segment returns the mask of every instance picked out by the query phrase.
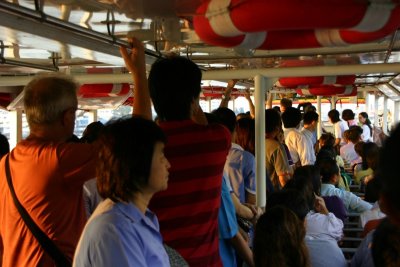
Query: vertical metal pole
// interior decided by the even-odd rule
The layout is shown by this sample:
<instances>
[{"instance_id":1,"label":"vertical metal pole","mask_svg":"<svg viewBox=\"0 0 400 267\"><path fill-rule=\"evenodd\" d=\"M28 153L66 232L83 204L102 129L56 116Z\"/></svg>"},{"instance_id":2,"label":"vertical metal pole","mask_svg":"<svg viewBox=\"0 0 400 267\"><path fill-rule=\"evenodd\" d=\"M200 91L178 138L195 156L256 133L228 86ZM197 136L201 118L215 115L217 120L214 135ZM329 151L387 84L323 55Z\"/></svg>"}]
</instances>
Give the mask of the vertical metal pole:
<instances>
[{"instance_id":1,"label":"vertical metal pole","mask_svg":"<svg viewBox=\"0 0 400 267\"><path fill-rule=\"evenodd\" d=\"M378 113L379 105L379 97L376 93L374 96L375 96L374 103L374 126L379 127L379 120L378 122L379 118L378 114L379 112Z\"/></svg>"},{"instance_id":2,"label":"vertical metal pole","mask_svg":"<svg viewBox=\"0 0 400 267\"><path fill-rule=\"evenodd\" d=\"M319 118L317 130L317 138L319 139L322 133L322 96L317 96L317 113L319 114Z\"/></svg>"},{"instance_id":3,"label":"vertical metal pole","mask_svg":"<svg viewBox=\"0 0 400 267\"><path fill-rule=\"evenodd\" d=\"M22 110L18 109L16 110L10 111L10 149L14 148L18 142L22 140Z\"/></svg>"},{"instance_id":4,"label":"vertical metal pole","mask_svg":"<svg viewBox=\"0 0 400 267\"><path fill-rule=\"evenodd\" d=\"M336 106L337 96L332 96L331 99L331 110L334 109L336 109Z\"/></svg>"},{"instance_id":5,"label":"vertical metal pole","mask_svg":"<svg viewBox=\"0 0 400 267\"><path fill-rule=\"evenodd\" d=\"M98 119L97 110L92 110L88 112L89 122L89 123L93 122L96 122Z\"/></svg>"},{"instance_id":6,"label":"vertical metal pole","mask_svg":"<svg viewBox=\"0 0 400 267\"><path fill-rule=\"evenodd\" d=\"M384 107L383 114L383 132L386 134L388 134L388 128L387 130L388 126L388 97L385 95L383 98L383 109Z\"/></svg>"},{"instance_id":7,"label":"vertical metal pole","mask_svg":"<svg viewBox=\"0 0 400 267\"><path fill-rule=\"evenodd\" d=\"M266 179L265 156L265 88L271 88L272 84L270 79L266 79L266 78L260 75L255 75L255 91L254 95L255 103L255 126L256 130L255 134L256 172L256 203L258 207L265 207L266 203Z\"/></svg>"},{"instance_id":8,"label":"vertical metal pole","mask_svg":"<svg viewBox=\"0 0 400 267\"><path fill-rule=\"evenodd\" d=\"M369 116L369 106L370 104L369 101L370 103L369 98L369 93L366 91L363 92L363 93L365 101L365 111Z\"/></svg>"}]
</instances>

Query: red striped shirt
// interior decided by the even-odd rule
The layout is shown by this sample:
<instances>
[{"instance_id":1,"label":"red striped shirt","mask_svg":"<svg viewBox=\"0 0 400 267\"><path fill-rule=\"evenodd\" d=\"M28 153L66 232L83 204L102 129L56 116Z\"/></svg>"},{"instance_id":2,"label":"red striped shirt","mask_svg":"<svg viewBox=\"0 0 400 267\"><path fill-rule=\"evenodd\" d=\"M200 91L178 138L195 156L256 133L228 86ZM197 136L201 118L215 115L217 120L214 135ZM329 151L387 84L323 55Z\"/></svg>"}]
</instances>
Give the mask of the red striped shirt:
<instances>
[{"instance_id":1,"label":"red striped shirt","mask_svg":"<svg viewBox=\"0 0 400 267\"><path fill-rule=\"evenodd\" d=\"M227 155L231 144L231 138L227 129L220 125L212 125L204 126L196 124L190 120L184 121L164 122L160 124L169 139L165 149L165 154L171 164L168 189L155 195L151 200L150 209L156 213L160 223L160 229L165 243L178 251L191 266L222 266L219 254L217 222L221 196L221 190L222 174Z\"/></svg>"}]
</instances>

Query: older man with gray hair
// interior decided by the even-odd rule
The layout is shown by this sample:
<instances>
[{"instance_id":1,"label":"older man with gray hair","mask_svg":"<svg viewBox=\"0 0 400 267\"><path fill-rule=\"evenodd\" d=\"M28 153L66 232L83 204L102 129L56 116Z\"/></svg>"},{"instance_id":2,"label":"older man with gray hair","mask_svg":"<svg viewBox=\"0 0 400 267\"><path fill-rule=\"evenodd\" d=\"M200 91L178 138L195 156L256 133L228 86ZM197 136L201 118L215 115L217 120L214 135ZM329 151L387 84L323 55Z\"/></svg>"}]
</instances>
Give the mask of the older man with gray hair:
<instances>
[{"instance_id":1,"label":"older man with gray hair","mask_svg":"<svg viewBox=\"0 0 400 267\"><path fill-rule=\"evenodd\" d=\"M73 134L76 113L78 103L76 94L78 86L72 79L67 76L59 74L41 75L32 80L24 89L24 106L30 130L30 135L16 146L7 156L3 157L0 163L0 226L0 234L3 251L2 266L54 266L55 261L45 249L39 243L25 222L16 206L16 197L33 221L46 236L52 241L56 248L67 260L72 259L76 245L86 221L82 197L82 186L85 181L95 176L95 161L96 149L93 145L66 142ZM7 182L5 170L9 168L9 175L11 183ZM15 196L12 195L10 188L14 188Z\"/></svg>"}]
</instances>

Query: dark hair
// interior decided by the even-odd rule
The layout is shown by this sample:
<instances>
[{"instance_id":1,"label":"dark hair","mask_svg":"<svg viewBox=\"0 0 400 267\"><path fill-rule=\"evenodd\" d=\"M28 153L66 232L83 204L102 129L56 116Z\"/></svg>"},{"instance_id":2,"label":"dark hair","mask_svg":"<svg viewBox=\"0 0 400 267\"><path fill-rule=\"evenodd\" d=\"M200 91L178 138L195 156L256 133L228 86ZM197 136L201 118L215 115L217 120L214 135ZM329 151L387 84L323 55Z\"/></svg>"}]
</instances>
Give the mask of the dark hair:
<instances>
[{"instance_id":1,"label":"dark hair","mask_svg":"<svg viewBox=\"0 0 400 267\"><path fill-rule=\"evenodd\" d=\"M357 126L351 126L348 131L346 138L354 144L360 141L361 135L363 131L361 127Z\"/></svg>"},{"instance_id":2,"label":"dark hair","mask_svg":"<svg viewBox=\"0 0 400 267\"><path fill-rule=\"evenodd\" d=\"M190 118L191 114L191 105L193 101L198 98L201 90L201 79L202 75L201 71L197 65L187 58L174 56L175 57L163 58L159 59L153 64L148 78L150 94L152 100L157 114L162 121L167 120L185 120Z\"/></svg>"},{"instance_id":3,"label":"dark hair","mask_svg":"<svg viewBox=\"0 0 400 267\"><path fill-rule=\"evenodd\" d=\"M141 189L148 184L155 144L158 142L166 143L166 137L162 130L152 121L137 117L133 117L115 120L107 124L99 138L100 151L99 152L99 162L97 168L97 185L100 195L104 198L110 198L114 201L129 201L136 192L140 192Z\"/></svg>"},{"instance_id":4,"label":"dark hair","mask_svg":"<svg viewBox=\"0 0 400 267\"><path fill-rule=\"evenodd\" d=\"M378 145L376 143L372 142L368 142L364 144L362 148L363 150L362 155L363 153L362 160L362 165L363 169L367 169L370 168L375 171L376 170L378 166L380 149Z\"/></svg>"},{"instance_id":5,"label":"dark hair","mask_svg":"<svg viewBox=\"0 0 400 267\"><path fill-rule=\"evenodd\" d=\"M375 267L393 267L400 266L400 228L396 225L391 222L388 219L384 219L379 225L375 231L373 235L373 239L371 251L372 256Z\"/></svg>"},{"instance_id":6,"label":"dark hair","mask_svg":"<svg viewBox=\"0 0 400 267\"><path fill-rule=\"evenodd\" d=\"M313 121L317 121L319 120L319 116L317 112L313 111L306 111L308 112L304 113L303 117L303 121L305 125L311 124Z\"/></svg>"},{"instance_id":7,"label":"dark hair","mask_svg":"<svg viewBox=\"0 0 400 267\"><path fill-rule=\"evenodd\" d=\"M301 166L296 168L294 172L293 178L303 176L303 177L307 177L308 180L310 180L313 188L314 193L319 196L321 195L321 179L320 170L317 166L313 165L308 165L304 166Z\"/></svg>"},{"instance_id":8,"label":"dark hair","mask_svg":"<svg viewBox=\"0 0 400 267\"><path fill-rule=\"evenodd\" d=\"M370 131L370 136L372 137L373 135L372 130L372 126L371 122L368 117L368 114L365 112L360 112L359 115L366 119L365 124L369 127Z\"/></svg>"},{"instance_id":9,"label":"dark hair","mask_svg":"<svg viewBox=\"0 0 400 267\"><path fill-rule=\"evenodd\" d=\"M216 116L223 125L228 128L228 130L232 133L234 132L236 125L236 116L234 112L230 109L225 107L219 107L219 108L213 111L212 110L212 114L216 115Z\"/></svg>"},{"instance_id":10,"label":"dark hair","mask_svg":"<svg viewBox=\"0 0 400 267\"><path fill-rule=\"evenodd\" d=\"M340 121L340 116L339 112L335 109L333 109L328 112L328 116L332 122L332 123L336 123L336 122Z\"/></svg>"},{"instance_id":11,"label":"dark hair","mask_svg":"<svg viewBox=\"0 0 400 267\"><path fill-rule=\"evenodd\" d=\"M305 229L304 225L290 209L282 206L277 206L266 211L259 219L256 226L254 240L254 262L256 267L292 267L290 266L304 267L310 265L308 251L304 241L305 235Z\"/></svg>"},{"instance_id":12,"label":"dark hair","mask_svg":"<svg viewBox=\"0 0 400 267\"><path fill-rule=\"evenodd\" d=\"M0 159L5 155L8 153L9 153L10 149L9 143L7 137L2 134L0 134Z\"/></svg>"},{"instance_id":13,"label":"dark hair","mask_svg":"<svg viewBox=\"0 0 400 267\"><path fill-rule=\"evenodd\" d=\"M287 98L282 98L280 101L280 105L285 107L286 108L292 107L292 102L293 104L292 100L291 100Z\"/></svg>"},{"instance_id":14,"label":"dark hair","mask_svg":"<svg viewBox=\"0 0 400 267\"><path fill-rule=\"evenodd\" d=\"M274 106L271 108L277 111L277 112L281 113L280 106Z\"/></svg>"},{"instance_id":15,"label":"dark hair","mask_svg":"<svg viewBox=\"0 0 400 267\"><path fill-rule=\"evenodd\" d=\"M323 146L319 151L316 158L316 162L318 162L322 160L327 158L332 159L336 161L336 156L337 156L335 148L332 146Z\"/></svg>"},{"instance_id":16,"label":"dark hair","mask_svg":"<svg viewBox=\"0 0 400 267\"><path fill-rule=\"evenodd\" d=\"M277 128L277 127L281 127L282 122L281 121L281 117L279 113L274 109L266 109L265 112L265 133L270 133L274 132Z\"/></svg>"},{"instance_id":17,"label":"dark hair","mask_svg":"<svg viewBox=\"0 0 400 267\"><path fill-rule=\"evenodd\" d=\"M342 119L346 121L350 120L354 120L355 114L351 109L344 109L342 112Z\"/></svg>"},{"instance_id":18,"label":"dark hair","mask_svg":"<svg viewBox=\"0 0 400 267\"><path fill-rule=\"evenodd\" d=\"M308 205L308 209L310 210L314 209L315 197L311 180L307 176L301 175L295 175L285 184L284 189L288 189L292 188L297 190L301 193L302 193Z\"/></svg>"},{"instance_id":19,"label":"dark hair","mask_svg":"<svg viewBox=\"0 0 400 267\"><path fill-rule=\"evenodd\" d=\"M316 163L318 167L319 167L321 176L322 183L330 183L331 179L335 174L339 174L339 168L335 160L327 158L325 158L318 161Z\"/></svg>"},{"instance_id":20,"label":"dark hair","mask_svg":"<svg viewBox=\"0 0 400 267\"><path fill-rule=\"evenodd\" d=\"M331 133L324 133L320 136L319 141L322 141L324 147L325 146L331 146L333 147L335 143L335 138L333 134Z\"/></svg>"},{"instance_id":21,"label":"dark hair","mask_svg":"<svg viewBox=\"0 0 400 267\"><path fill-rule=\"evenodd\" d=\"M301 221L304 221L307 214L309 213L310 209L306 199L303 194L303 193L296 189L292 188L288 188L280 191L273 192L268 198L267 201L266 210L270 209L278 205L287 207L295 213Z\"/></svg>"},{"instance_id":22,"label":"dark hair","mask_svg":"<svg viewBox=\"0 0 400 267\"><path fill-rule=\"evenodd\" d=\"M386 140L381 150L381 153L379 159L378 174L381 178L382 184L382 192L388 200L393 206L397 211L400 215L400 183L398 167L399 163L398 155L400 150L400 124L398 124L396 128Z\"/></svg>"},{"instance_id":23,"label":"dark hair","mask_svg":"<svg viewBox=\"0 0 400 267\"><path fill-rule=\"evenodd\" d=\"M104 124L99 121L97 121L89 124L84 131L81 140L81 142L86 143L91 143L98 139L99 135L100 137L101 132L104 128Z\"/></svg>"},{"instance_id":24,"label":"dark hair","mask_svg":"<svg viewBox=\"0 0 400 267\"><path fill-rule=\"evenodd\" d=\"M358 142L354 145L354 149L357 154L362 158L364 158L363 147L365 143L366 142L360 141Z\"/></svg>"},{"instance_id":25,"label":"dark hair","mask_svg":"<svg viewBox=\"0 0 400 267\"><path fill-rule=\"evenodd\" d=\"M298 108L288 107L282 114L282 120L285 128L294 128L298 126L301 121L302 118L300 110L296 109Z\"/></svg>"},{"instance_id":26,"label":"dark hair","mask_svg":"<svg viewBox=\"0 0 400 267\"><path fill-rule=\"evenodd\" d=\"M242 118L237 121L236 128L236 137L235 142L239 145L245 150L255 155L255 123L254 119L250 118Z\"/></svg>"}]
</instances>

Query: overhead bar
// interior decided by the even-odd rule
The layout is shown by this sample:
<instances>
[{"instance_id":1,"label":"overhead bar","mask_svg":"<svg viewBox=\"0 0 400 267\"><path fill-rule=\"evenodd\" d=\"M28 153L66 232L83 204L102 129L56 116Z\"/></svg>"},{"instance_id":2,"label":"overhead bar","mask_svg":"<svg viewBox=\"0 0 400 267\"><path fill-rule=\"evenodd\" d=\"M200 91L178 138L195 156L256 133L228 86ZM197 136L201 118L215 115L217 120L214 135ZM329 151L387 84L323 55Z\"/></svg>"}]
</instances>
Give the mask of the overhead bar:
<instances>
[{"instance_id":1,"label":"overhead bar","mask_svg":"<svg viewBox=\"0 0 400 267\"><path fill-rule=\"evenodd\" d=\"M375 64L353 65L320 66L306 67L274 68L234 70L212 71L203 71L203 80L218 80L241 79L246 79L255 77L257 75L261 75L265 77L275 78L280 77L305 77L310 76L310 72L314 76L343 75L373 73L400 73L400 63L389 63L385 64ZM77 81L83 84L110 83L128 83L132 81L130 74L86 74L82 75L73 75ZM32 76L24 76L12 77L0 76L0 84L3 86L25 86L32 78Z\"/></svg>"}]
</instances>

